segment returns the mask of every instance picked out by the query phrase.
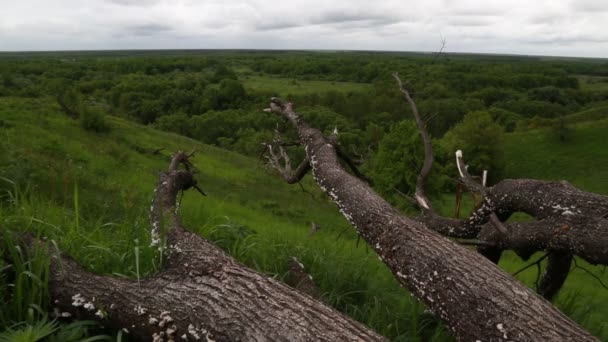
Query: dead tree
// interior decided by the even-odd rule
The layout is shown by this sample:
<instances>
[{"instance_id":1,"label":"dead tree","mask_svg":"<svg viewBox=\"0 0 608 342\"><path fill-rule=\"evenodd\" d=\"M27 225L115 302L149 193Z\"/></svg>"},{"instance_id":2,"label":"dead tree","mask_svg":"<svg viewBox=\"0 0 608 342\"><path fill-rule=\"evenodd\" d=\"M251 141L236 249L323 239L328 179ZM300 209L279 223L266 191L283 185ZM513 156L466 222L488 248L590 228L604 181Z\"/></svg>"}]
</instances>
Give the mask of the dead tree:
<instances>
[{"instance_id":1,"label":"dead tree","mask_svg":"<svg viewBox=\"0 0 608 342\"><path fill-rule=\"evenodd\" d=\"M324 136L321 131L308 125L296 112L292 103L285 103L274 97L267 111L275 113L290 123L296 130L306 155L314 179L321 189L330 196L344 216L375 251L392 272L397 280L426 305L435 315L443 321L460 341L595 341L596 339L540 296L500 269L485 257L437 233L429 224L404 216L373 191L364 181L346 171L340 164L334 140ZM425 203L430 207L430 203L423 196L420 204Z\"/></svg>"},{"instance_id":2,"label":"dead tree","mask_svg":"<svg viewBox=\"0 0 608 342\"><path fill-rule=\"evenodd\" d=\"M469 173L461 151L456 151L456 163L461 184L473 193L481 196L482 202L469 218L462 220L455 220L442 217L435 211L425 193L424 184L433 164L433 151L431 141L415 102L405 88L399 76L396 72L393 76L410 107L418 128L425 154L423 165L416 182L415 199L422 212L420 220L433 229L446 236L455 238L478 239L479 252L495 263L499 262L503 250L513 250L525 260L537 251L547 251L548 255L548 265L541 281L538 286L538 292L548 299L554 298L567 278L574 254L593 264L608 265L608 197L582 191L565 182L552 182L526 179L504 180L489 188L486 187L485 179L479 184ZM504 223L514 212L523 212L535 218L534 221L511 223Z\"/></svg>"},{"instance_id":3,"label":"dead tree","mask_svg":"<svg viewBox=\"0 0 608 342\"><path fill-rule=\"evenodd\" d=\"M186 231L181 224L176 202L178 192L197 186L192 174L187 154L179 152L173 158L168 171L160 175L151 212L153 243L162 248L167 261L163 270L141 281L93 274L83 269L73 260L57 251L48 244L28 238L29 249L37 245L46 249L50 257L49 290L53 305L60 318L97 319L105 326L122 329L136 339L146 341L202 340L207 341L384 341L385 339L364 326L314 299L276 280L253 271L228 256L216 246L197 235ZM167 230L166 239L162 235L163 227ZM187 169L177 169L182 163Z\"/></svg>"}]
</instances>

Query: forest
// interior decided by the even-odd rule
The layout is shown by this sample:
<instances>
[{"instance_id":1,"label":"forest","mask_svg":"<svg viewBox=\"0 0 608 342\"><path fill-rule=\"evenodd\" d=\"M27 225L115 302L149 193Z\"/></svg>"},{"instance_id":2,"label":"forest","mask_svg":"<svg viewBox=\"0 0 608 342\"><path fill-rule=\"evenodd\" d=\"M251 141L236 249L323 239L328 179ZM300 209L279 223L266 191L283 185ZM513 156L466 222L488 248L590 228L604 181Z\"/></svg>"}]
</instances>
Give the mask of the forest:
<instances>
[{"instance_id":1,"label":"forest","mask_svg":"<svg viewBox=\"0 0 608 342\"><path fill-rule=\"evenodd\" d=\"M250 269L291 286L370 328L370 335L397 341L434 341L467 340L450 319L433 313L433 299L426 299L396 276L403 265L383 254L353 214L338 193L323 191L324 167L344 167L405 217L420 215L425 225L443 227L443 218L464 219L482 211L490 198L499 203L500 183L510 197L509 181L523 178L567 182L578 190L556 190L555 198L570 199L581 209L598 216L598 235L569 245L561 280L546 286L563 250L555 243L530 246L514 238L519 229L531 231L533 223L556 219L548 213L518 208L499 219L513 235L509 243L483 229L474 236L438 232L497 263L501 269L541 295L597 339L608 341L608 278L602 232L607 212L603 212L608 192L608 145L604 139L608 128L608 61L601 59L465 54L331 51L145 50L119 51L0 53L0 253L0 341L130 341L142 337L127 326L120 330L105 314L74 316L50 300L62 298L53 287L61 280L77 288L78 280L54 278L53 257L30 241L34 238L69 256L90 273L114 276L116 289L129 279L144 292L144 281L173 263L154 243L156 236L148 228L149 216L162 226L164 218L154 218L163 191L158 172L179 161L197 180L182 189L198 189L165 195L180 208L167 224L202 236L202 247L211 242ZM342 161L333 165L330 157L317 158L328 163L317 167L310 156L316 145L302 143L307 134L332 146ZM192 332L217 341L232 339L201 328ZM87 276L75 267L70 274L86 283ZM575 223L558 221L550 223L566 230ZM512 191L526 198L524 185ZM320 131L312 135L300 122ZM305 162L292 171L291 161ZM430 161L434 162L421 179L422 171ZM181 158L177 150L195 153ZM312 166L314 178L305 174ZM462 155L468 165L463 173Z\"/></svg>"}]
</instances>

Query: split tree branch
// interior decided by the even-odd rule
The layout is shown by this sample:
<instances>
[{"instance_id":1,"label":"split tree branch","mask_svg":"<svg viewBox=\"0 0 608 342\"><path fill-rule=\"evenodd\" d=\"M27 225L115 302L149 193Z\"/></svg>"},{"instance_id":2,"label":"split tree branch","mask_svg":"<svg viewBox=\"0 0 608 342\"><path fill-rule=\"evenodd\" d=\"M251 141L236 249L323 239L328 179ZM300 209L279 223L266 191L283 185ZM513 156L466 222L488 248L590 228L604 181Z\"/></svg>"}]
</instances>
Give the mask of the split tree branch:
<instances>
[{"instance_id":1,"label":"split tree branch","mask_svg":"<svg viewBox=\"0 0 608 342\"><path fill-rule=\"evenodd\" d=\"M292 103L286 103L272 97L269 112L275 113L290 123L295 129L310 161L315 182L332 198L346 218L386 264L400 283L406 287L454 332L457 339L469 341L480 340L520 340L524 341L555 340L595 341L596 339L550 304L477 253L441 236L422 223L401 215L362 181L346 172L339 163L335 149L323 135L321 131L308 125L295 111Z\"/></svg>"},{"instance_id":2,"label":"split tree branch","mask_svg":"<svg viewBox=\"0 0 608 342\"><path fill-rule=\"evenodd\" d=\"M163 270L141 281L93 274L80 267L75 261L40 242L31 241L28 245L42 244L50 256L49 291L52 301L62 317L72 317L80 319L93 319L103 322L104 326L122 329L135 339L161 341L187 340L228 341L338 341L384 341L385 339L362 325L315 300L271 278L258 273L240 264L217 247L195 234L185 231L176 208L177 194L195 184L192 172L177 168L180 164L191 167L187 154L179 152L174 157L167 172L160 175L151 212L151 221L160 241L160 227L168 228L166 239L166 262Z\"/></svg>"}]
</instances>

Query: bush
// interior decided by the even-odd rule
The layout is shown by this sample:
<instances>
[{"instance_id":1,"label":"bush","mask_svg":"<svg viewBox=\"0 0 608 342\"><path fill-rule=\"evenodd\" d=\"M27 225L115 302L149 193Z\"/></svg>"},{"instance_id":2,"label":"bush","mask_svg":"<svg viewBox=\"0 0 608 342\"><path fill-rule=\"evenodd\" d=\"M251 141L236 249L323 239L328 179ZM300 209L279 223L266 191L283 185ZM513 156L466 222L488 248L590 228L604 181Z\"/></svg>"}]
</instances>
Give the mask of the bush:
<instances>
[{"instance_id":1,"label":"bush","mask_svg":"<svg viewBox=\"0 0 608 342\"><path fill-rule=\"evenodd\" d=\"M105 133L110 131L110 127L104 115L100 109L82 106L80 116L80 123L81 127L88 131L92 131L100 133Z\"/></svg>"},{"instance_id":2,"label":"bush","mask_svg":"<svg viewBox=\"0 0 608 342\"><path fill-rule=\"evenodd\" d=\"M424 160L424 154L423 145L416 124L408 119L394 125L384 136L380 142L377 154L372 158L370 167L375 189L394 204L404 209L411 205L398 195L396 190L403 193L412 195L415 191L416 181ZM426 192L430 194L437 193L442 186L444 179L440 176L441 170L440 165L435 165L431 174L426 183Z\"/></svg>"},{"instance_id":3,"label":"bush","mask_svg":"<svg viewBox=\"0 0 608 342\"><path fill-rule=\"evenodd\" d=\"M447 166L449 170L456 170L454 158L454 152L461 149L464 153L465 161L472 167L468 170L474 175L479 175L485 170L489 170L492 178L498 178L503 170L504 164L502 153L502 142L503 128L493 121L491 115L487 112L483 111L469 112L464 118L462 122L459 123L442 138L440 142L443 152L449 154L443 157L448 161Z\"/></svg>"},{"instance_id":4,"label":"bush","mask_svg":"<svg viewBox=\"0 0 608 342\"><path fill-rule=\"evenodd\" d=\"M161 130L173 132L178 134L187 136L192 137L191 120L186 114L182 113L174 113L176 114L167 115L159 117L155 122L154 127Z\"/></svg>"},{"instance_id":5,"label":"bush","mask_svg":"<svg viewBox=\"0 0 608 342\"><path fill-rule=\"evenodd\" d=\"M559 117L561 118L556 119L552 126L550 131L553 138L554 139L561 143L565 143L571 140L573 135L573 129L568 125L563 117Z\"/></svg>"}]
</instances>

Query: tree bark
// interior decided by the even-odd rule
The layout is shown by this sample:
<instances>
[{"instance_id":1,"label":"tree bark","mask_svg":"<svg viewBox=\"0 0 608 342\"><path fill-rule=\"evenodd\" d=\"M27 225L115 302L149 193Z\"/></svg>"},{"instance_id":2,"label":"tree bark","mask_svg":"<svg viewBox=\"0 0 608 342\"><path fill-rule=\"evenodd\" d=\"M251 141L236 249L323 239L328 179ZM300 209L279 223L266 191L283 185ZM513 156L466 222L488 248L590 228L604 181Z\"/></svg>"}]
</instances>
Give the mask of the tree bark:
<instances>
[{"instance_id":1,"label":"tree bark","mask_svg":"<svg viewBox=\"0 0 608 342\"><path fill-rule=\"evenodd\" d=\"M461 220L451 219L439 216L433 212L426 212L418 219L444 236L459 238L478 238L484 242L494 244L497 249L504 250L511 249L525 259L537 251L546 250L575 255L592 264L608 265L608 218L605 217L608 212L608 196L588 193L574 187L566 182L555 182L525 179L503 180L484 192L483 202L468 219ZM493 214L497 214L505 220L514 212L523 212L532 216L537 220L521 222L503 223L506 231L502 233L488 224ZM484 247L480 250L489 251L490 247Z\"/></svg>"},{"instance_id":2,"label":"tree bark","mask_svg":"<svg viewBox=\"0 0 608 342\"><path fill-rule=\"evenodd\" d=\"M544 299L504 272L484 257L440 235L422 223L401 215L362 181L348 173L340 166L334 147L319 130L311 127L298 116L291 103L283 103L273 98L269 111L278 113L295 127L310 162L314 179L321 189L327 193L339 207L340 211L375 251L392 272L398 281L425 304L434 314L444 322L460 341L595 341L596 339Z\"/></svg>"},{"instance_id":3,"label":"tree bark","mask_svg":"<svg viewBox=\"0 0 608 342\"><path fill-rule=\"evenodd\" d=\"M573 257L572 254L556 252L552 252L548 258L548 264L543 277L539 285L539 293L544 297L550 300L556 296L564 283L569 273Z\"/></svg>"},{"instance_id":4,"label":"tree bark","mask_svg":"<svg viewBox=\"0 0 608 342\"><path fill-rule=\"evenodd\" d=\"M148 341L200 340L205 341L384 341L385 339L361 324L274 279L258 273L244 266L198 235L185 231L180 222L176 207L176 197L179 191L196 185L188 166L187 156L180 152L173 160L168 172L161 174L151 212L154 243L164 246L160 232L165 224L169 229L166 240L166 265L162 271L141 281L93 274L78 266L75 261L48 248L51 259L49 282L50 295L60 317L96 319L105 325L124 330L137 339ZM177 170L178 163L186 164L187 170ZM37 242L29 241L30 248Z\"/></svg>"}]
</instances>

